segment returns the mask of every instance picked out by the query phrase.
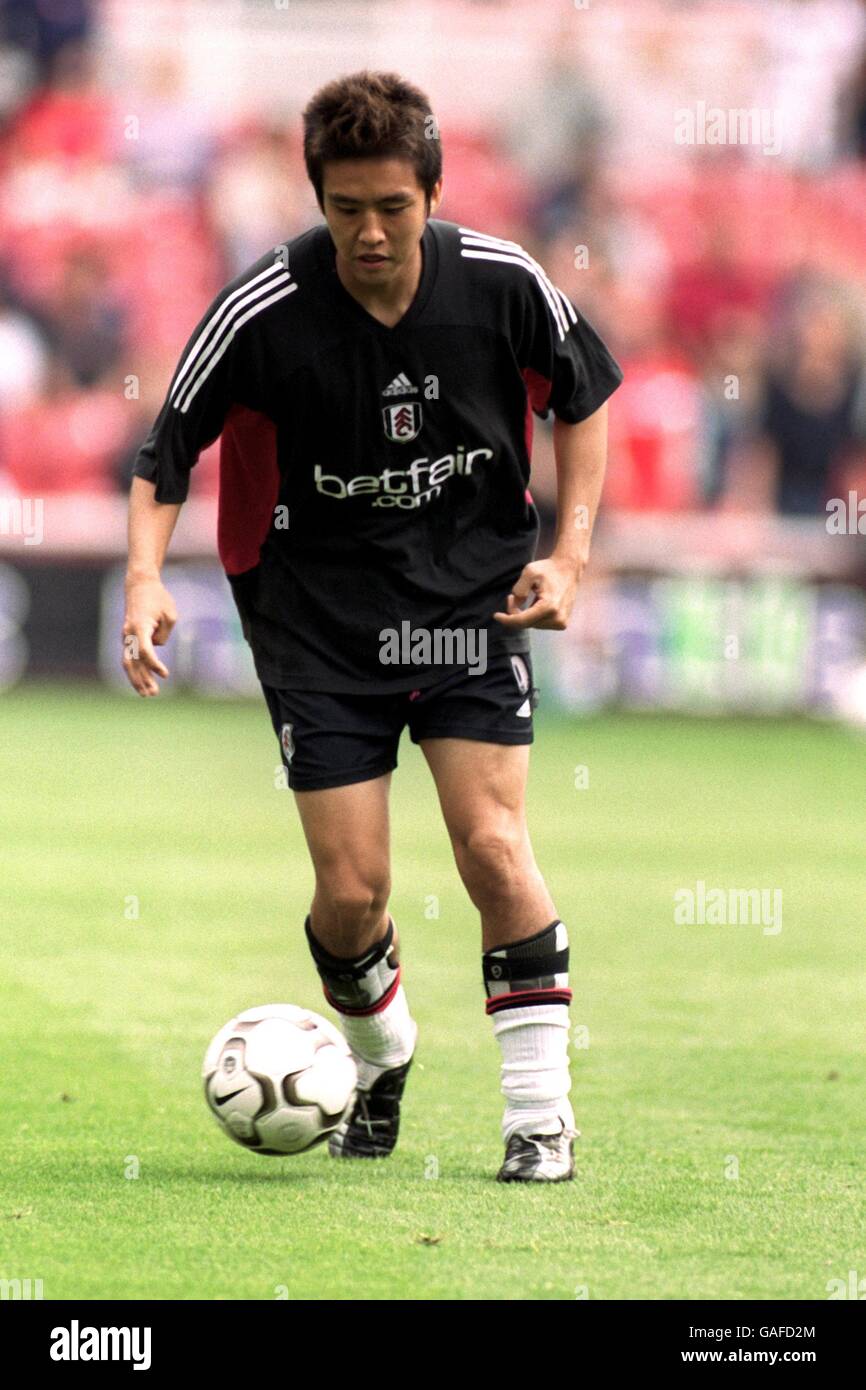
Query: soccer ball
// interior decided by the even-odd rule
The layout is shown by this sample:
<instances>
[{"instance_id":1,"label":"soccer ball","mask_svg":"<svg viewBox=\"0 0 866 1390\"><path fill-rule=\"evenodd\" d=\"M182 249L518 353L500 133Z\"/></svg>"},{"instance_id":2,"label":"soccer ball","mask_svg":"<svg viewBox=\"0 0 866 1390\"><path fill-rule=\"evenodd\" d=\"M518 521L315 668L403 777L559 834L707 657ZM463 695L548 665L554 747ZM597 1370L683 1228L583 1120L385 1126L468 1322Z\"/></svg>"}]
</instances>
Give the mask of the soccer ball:
<instances>
[{"instance_id":1,"label":"soccer ball","mask_svg":"<svg viewBox=\"0 0 866 1390\"><path fill-rule=\"evenodd\" d=\"M203 1073L206 1101L224 1132L239 1144L258 1154L279 1155L300 1153L322 1142L340 1123L353 1097L357 1081L356 1066L347 1043L336 1027L316 1013L287 1003L254 1007L238 1015L216 1034L205 1055Z\"/></svg>"}]
</instances>

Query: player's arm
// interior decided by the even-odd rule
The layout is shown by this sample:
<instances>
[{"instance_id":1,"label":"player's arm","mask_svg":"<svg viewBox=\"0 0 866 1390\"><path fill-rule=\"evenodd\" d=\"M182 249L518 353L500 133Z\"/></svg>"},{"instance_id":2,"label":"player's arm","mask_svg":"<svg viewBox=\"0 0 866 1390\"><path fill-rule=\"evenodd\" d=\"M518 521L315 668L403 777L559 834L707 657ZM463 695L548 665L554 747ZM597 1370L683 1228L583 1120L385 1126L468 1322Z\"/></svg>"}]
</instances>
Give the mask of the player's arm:
<instances>
[{"instance_id":1,"label":"player's arm","mask_svg":"<svg viewBox=\"0 0 866 1390\"><path fill-rule=\"evenodd\" d=\"M233 282L218 295L192 333L182 353L159 414L136 459L129 501L129 550L126 583L126 608L122 634L122 665L132 686L141 696L155 696L160 692L156 677L167 678L169 671L153 650L167 641L178 618L174 602L159 577L181 506L188 495L191 472L202 450L218 437L243 379L242 365L237 361L239 333L260 298L273 286L259 274L253 285L259 284L258 292ZM273 280L279 281L285 272L273 267Z\"/></svg>"},{"instance_id":2,"label":"player's arm","mask_svg":"<svg viewBox=\"0 0 866 1390\"><path fill-rule=\"evenodd\" d=\"M548 559L532 562L524 568L507 600L507 611L493 615L506 627L533 627L561 630L567 627L575 599L577 586L588 560L592 533L604 479L607 451L607 404L606 400L595 412L575 424L558 418L554 421L553 438L557 480L557 521L554 547ZM531 605L521 612L528 599Z\"/></svg>"},{"instance_id":3,"label":"player's arm","mask_svg":"<svg viewBox=\"0 0 866 1390\"><path fill-rule=\"evenodd\" d=\"M177 619L174 601L161 581L161 570L182 503L160 503L155 500L156 484L142 477L134 476L130 493L128 528L128 564L125 585L126 612L123 627L123 667L132 686L141 696L153 696L160 693L155 674L167 679L169 670L154 652L154 646L165 644Z\"/></svg>"},{"instance_id":4,"label":"player's arm","mask_svg":"<svg viewBox=\"0 0 866 1390\"><path fill-rule=\"evenodd\" d=\"M557 523L554 550L548 559L529 563L517 578L506 600L506 611L493 614L504 627L565 629L570 618L578 583L588 559L591 536L603 484L607 447L607 400L623 380L623 372L587 319L577 312L570 300L550 282L542 267L518 247L513 251L513 304L517 305L511 340L516 362L526 384L527 402L541 418L554 414L553 442L557 482Z\"/></svg>"}]
</instances>

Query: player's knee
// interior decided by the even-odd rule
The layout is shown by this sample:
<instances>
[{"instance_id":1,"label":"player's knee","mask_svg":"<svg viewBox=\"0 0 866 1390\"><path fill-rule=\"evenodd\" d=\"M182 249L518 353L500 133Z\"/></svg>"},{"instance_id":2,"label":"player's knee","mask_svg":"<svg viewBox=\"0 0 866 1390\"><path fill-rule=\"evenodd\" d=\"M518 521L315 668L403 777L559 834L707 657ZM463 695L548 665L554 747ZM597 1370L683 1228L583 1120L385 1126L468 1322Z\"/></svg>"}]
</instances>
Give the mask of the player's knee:
<instances>
[{"instance_id":1,"label":"player's knee","mask_svg":"<svg viewBox=\"0 0 866 1390\"><path fill-rule=\"evenodd\" d=\"M390 890L389 877L383 873L349 877L343 877L317 882L317 896L321 907L327 914L332 929L348 936L367 928L379 921L386 911Z\"/></svg>"},{"instance_id":2,"label":"player's knee","mask_svg":"<svg viewBox=\"0 0 866 1390\"><path fill-rule=\"evenodd\" d=\"M475 827L454 839L455 854L462 877L480 890L488 889L495 891L505 882L513 882L516 877L522 876L530 865L531 860L525 835L519 827L507 825L492 825Z\"/></svg>"}]
</instances>

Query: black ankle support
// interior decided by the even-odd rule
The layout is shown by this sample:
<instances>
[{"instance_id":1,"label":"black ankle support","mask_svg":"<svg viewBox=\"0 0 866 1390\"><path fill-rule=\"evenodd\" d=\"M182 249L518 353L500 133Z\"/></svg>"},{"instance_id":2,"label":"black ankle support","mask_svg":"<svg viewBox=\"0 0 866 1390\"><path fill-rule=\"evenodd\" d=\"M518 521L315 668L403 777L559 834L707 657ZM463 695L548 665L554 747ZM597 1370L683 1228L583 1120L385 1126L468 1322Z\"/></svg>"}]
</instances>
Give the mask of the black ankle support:
<instances>
[{"instance_id":1,"label":"black ankle support","mask_svg":"<svg viewBox=\"0 0 866 1390\"><path fill-rule=\"evenodd\" d=\"M305 929L311 953L322 981L326 1000L341 1013L360 1015L374 1013L385 1007L396 991L399 981L399 963L397 951L393 944L395 928L391 919L384 937L366 952L357 958L345 959L336 957L328 953L312 933L310 915L305 920Z\"/></svg>"},{"instance_id":2,"label":"black ankle support","mask_svg":"<svg viewBox=\"0 0 866 1390\"><path fill-rule=\"evenodd\" d=\"M486 1013L495 1013L502 1009L522 1007L535 1004L570 1003L572 995L568 985L569 949L567 932L564 924L558 919L541 931L522 940L484 952L482 958L483 975L487 997Z\"/></svg>"}]
</instances>

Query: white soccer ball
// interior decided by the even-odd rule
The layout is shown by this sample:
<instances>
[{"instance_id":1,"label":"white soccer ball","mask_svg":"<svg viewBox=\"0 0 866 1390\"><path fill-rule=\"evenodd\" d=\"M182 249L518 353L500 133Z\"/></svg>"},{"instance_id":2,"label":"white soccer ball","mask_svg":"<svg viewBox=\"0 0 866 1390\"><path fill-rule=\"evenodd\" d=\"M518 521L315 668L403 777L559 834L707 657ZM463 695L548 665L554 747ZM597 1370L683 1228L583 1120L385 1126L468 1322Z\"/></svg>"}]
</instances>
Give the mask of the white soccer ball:
<instances>
[{"instance_id":1,"label":"white soccer ball","mask_svg":"<svg viewBox=\"0 0 866 1390\"><path fill-rule=\"evenodd\" d=\"M206 1052L203 1068L206 1101L225 1134L255 1153L275 1155L297 1154L318 1145L339 1125L352 1100L357 1082L356 1066L345 1038L333 1024L314 1012L290 1004L273 1004L245 1010L218 1032Z\"/></svg>"}]
</instances>

